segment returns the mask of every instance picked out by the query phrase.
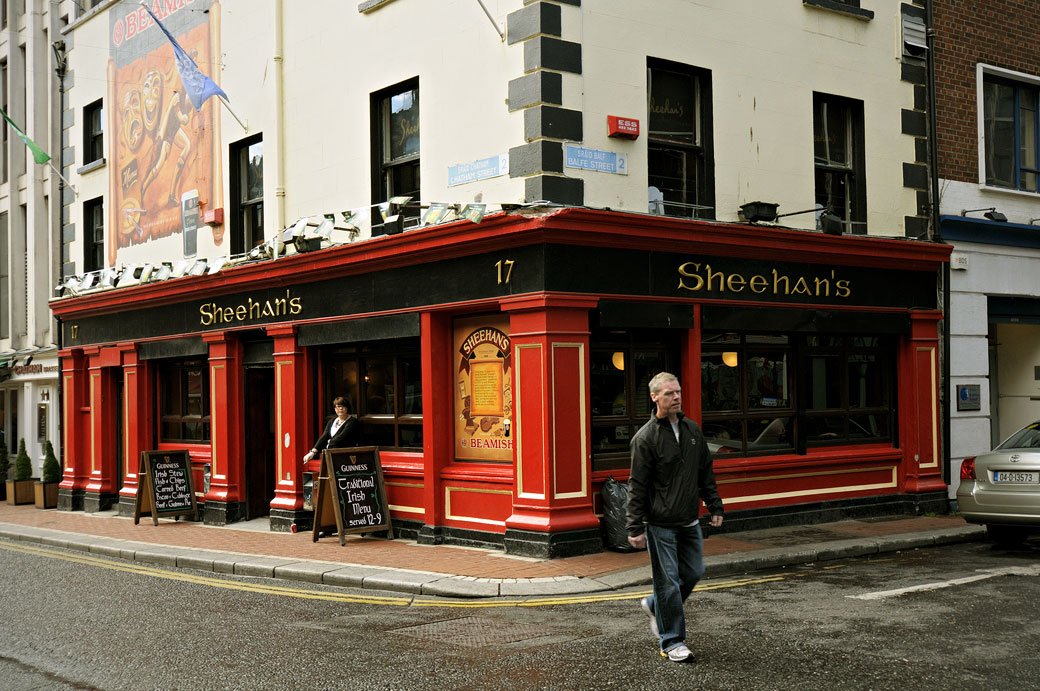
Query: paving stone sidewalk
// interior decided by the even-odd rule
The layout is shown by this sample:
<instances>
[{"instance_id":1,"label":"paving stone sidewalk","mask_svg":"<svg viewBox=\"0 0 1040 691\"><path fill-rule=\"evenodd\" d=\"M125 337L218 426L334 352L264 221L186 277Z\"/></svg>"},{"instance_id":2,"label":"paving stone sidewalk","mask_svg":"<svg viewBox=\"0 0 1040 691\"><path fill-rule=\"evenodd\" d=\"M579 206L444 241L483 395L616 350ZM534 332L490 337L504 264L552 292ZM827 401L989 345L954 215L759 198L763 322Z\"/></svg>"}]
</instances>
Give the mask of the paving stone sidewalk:
<instances>
[{"instance_id":1,"label":"paving stone sidewalk","mask_svg":"<svg viewBox=\"0 0 1040 691\"><path fill-rule=\"evenodd\" d=\"M314 542L310 534L270 533L264 520L219 527L161 518L157 527L144 517L139 524L108 511L96 514L39 509L0 503L0 538L61 547L119 559L198 570L441 597L468 598L549 596L586 594L650 585L650 572L647 552L623 553L607 551L597 554L549 560L510 556L498 550L439 545L428 546L407 540L349 537L344 547L333 537ZM705 540L705 559L708 578L800 564L983 539L984 528L970 525L958 516L923 516L841 521L833 523L718 534Z\"/></svg>"}]
</instances>

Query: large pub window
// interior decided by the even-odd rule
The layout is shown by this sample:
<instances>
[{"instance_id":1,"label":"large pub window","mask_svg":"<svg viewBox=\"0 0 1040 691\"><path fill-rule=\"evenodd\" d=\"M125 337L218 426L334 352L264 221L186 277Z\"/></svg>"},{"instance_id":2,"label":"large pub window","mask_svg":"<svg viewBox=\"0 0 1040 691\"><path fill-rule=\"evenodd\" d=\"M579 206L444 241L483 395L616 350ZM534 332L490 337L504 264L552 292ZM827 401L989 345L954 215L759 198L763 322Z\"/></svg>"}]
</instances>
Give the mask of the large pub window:
<instances>
[{"instance_id":1,"label":"large pub window","mask_svg":"<svg viewBox=\"0 0 1040 691\"><path fill-rule=\"evenodd\" d=\"M648 134L648 167L649 211L654 214L694 218L715 218L714 163L712 141L711 72L672 62L650 58L647 62Z\"/></svg>"},{"instance_id":2,"label":"large pub window","mask_svg":"<svg viewBox=\"0 0 1040 691\"><path fill-rule=\"evenodd\" d=\"M702 345L701 374L702 402L702 426L710 448L716 457L768 455L802 452L807 448L839 444L892 442L893 438L894 343L878 336L706 333Z\"/></svg>"},{"instance_id":3,"label":"large pub window","mask_svg":"<svg viewBox=\"0 0 1040 691\"><path fill-rule=\"evenodd\" d=\"M158 369L159 387L159 438L161 442L188 443L209 443L211 436L208 371L206 360L181 360L164 362Z\"/></svg>"},{"instance_id":4,"label":"large pub window","mask_svg":"<svg viewBox=\"0 0 1040 691\"><path fill-rule=\"evenodd\" d=\"M650 334L637 331L604 331L594 333L590 353L590 378L593 463L594 470L625 468L629 466L629 441L638 429L649 420L654 411L648 388L649 381L657 372L668 371L680 376L677 370L677 343L659 333Z\"/></svg>"},{"instance_id":5,"label":"large pub window","mask_svg":"<svg viewBox=\"0 0 1040 691\"><path fill-rule=\"evenodd\" d=\"M360 443L365 446L408 449L421 448L423 443L422 426L422 382L418 339L398 339L369 345L345 346L325 352L325 399L320 408L323 416L332 413L332 399L338 396L346 397L360 423Z\"/></svg>"},{"instance_id":6,"label":"large pub window","mask_svg":"<svg viewBox=\"0 0 1040 691\"><path fill-rule=\"evenodd\" d=\"M232 218L231 249L232 255L247 252L265 241L263 218L263 144L262 135L257 135L231 145L230 165L231 183L231 214Z\"/></svg>"}]
</instances>

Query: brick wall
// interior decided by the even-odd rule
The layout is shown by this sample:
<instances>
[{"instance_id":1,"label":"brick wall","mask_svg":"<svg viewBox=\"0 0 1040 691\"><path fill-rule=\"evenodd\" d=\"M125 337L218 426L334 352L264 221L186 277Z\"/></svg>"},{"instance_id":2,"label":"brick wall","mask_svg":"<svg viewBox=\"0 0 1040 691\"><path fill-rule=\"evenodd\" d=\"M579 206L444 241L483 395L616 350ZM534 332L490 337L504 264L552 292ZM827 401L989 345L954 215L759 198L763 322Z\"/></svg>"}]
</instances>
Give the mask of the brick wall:
<instances>
[{"instance_id":1,"label":"brick wall","mask_svg":"<svg viewBox=\"0 0 1040 691\"><path fill-rule=\"evenodd\" d=\"M978 136L976 66L980 63L1040 76L1040 9L1036 0L934 0L934 7L938 157L939 176L944 179L973 182L978 180Z\"/></svg>"}]
</instances>

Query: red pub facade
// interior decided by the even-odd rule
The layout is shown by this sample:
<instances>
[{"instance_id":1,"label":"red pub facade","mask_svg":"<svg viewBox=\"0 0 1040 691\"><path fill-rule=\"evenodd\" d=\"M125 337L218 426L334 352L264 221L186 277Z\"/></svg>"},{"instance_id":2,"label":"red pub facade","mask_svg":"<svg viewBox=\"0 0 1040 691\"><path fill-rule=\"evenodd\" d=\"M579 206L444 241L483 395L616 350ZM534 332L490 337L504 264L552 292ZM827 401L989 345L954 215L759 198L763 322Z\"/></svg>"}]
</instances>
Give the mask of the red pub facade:
<instances>
[{"instance_id":1,"label":"red pub facade","mask_svg":"<svg viewBox=\"0 0 1040 691\"><path fill-rule=\"evenodd\" d=\"M941 472L938 360L940 319L935 279L949 255L949 246L934 243L559 207L489 215L480 224L460 221L292 256L231 266L213 275L180 278L52 301L61 328L62 398L66 463L59 509L133 511L141 451L188 448L204 520L215 525L269 515L272 530L295 531L311 527L310 488L319 463L302 461L341 394L358 414L363 444L379 446L395 533L425 542L500 546L509 553L549 557L600 551L598 490L607 477L627 480L627 441L652 412L645 383L665 369L680 376L686 413L700 422L709 441L730 528L747 528L858 515L946 510L947 494Z\"/></svg>"}]
</instances>

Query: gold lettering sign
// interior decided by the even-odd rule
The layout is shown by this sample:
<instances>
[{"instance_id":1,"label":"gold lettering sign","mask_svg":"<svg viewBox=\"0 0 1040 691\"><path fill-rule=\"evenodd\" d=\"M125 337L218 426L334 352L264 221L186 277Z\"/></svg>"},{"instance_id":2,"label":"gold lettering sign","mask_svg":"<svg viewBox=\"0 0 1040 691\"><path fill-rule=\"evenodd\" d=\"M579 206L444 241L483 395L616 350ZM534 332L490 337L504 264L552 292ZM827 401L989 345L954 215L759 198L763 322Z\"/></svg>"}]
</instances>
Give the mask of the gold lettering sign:
<instances>
[{"instance_id":1,"label":"gold lettering sign","mask_svg":"<svg viewBox=\"0 0 1040 691\"><path fill-rule=\"evenodd\" d=\"M200 322L201 326L209 326L217 324L227 324L267 318L285 317L299 315L302 311L302 299L298 297L292 297L288 289L284 297L259 301L248 298L246 302L235 305L220 305L214 302L201 304L199 308Z\"/></svg>"},{"instance_id":2,"label":"gold lettering sign","mask_svg":"<svg viewBox=\"0 0 1040 691\"><path fill-rule=\"evenodd\" d=\"M763 274L746 275L736 272L714 271L710 265L697 262L686 262L678 267L679 279L677 288L693 292L722 292L778 295L793 296L849 298L851 294L851 280L837 278L835 270L831 269L828 276L810 276L785 274L775 269Z\"/></svg>"}]
</instances>

